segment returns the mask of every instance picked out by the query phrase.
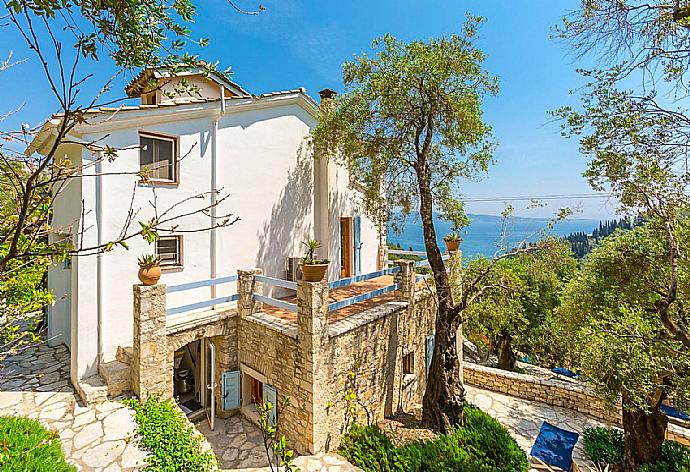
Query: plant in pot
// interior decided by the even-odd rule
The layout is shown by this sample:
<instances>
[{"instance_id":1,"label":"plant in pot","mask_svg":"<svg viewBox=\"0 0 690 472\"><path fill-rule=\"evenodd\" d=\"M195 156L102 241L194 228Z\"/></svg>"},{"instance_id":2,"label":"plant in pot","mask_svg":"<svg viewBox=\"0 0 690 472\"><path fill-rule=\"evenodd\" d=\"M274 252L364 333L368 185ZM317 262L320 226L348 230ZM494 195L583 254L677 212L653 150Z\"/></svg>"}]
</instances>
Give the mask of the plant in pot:
<instances>
[{"instance_id":1,"label":"plant in pot","mask_svg":"<svg viewBox=\"0 0 690 472\"><path fill-rule=\"evenodd\" d=\"M317 240L309 240L302 243L307 248L307 253L301 260L301 267L304 281L317 282L323 280L329 263L329 259L317 259L315 256L315 251L321 247L321 243Z\"/></svg>"},{"instance_id":2,"label":"plant in pot","mask_svg":"<svg viewBox=\"0 0 690 472\"><path fill-rule=\"evenodd\" d=\"M458 251L462 238L454 231L444 237L444 241L446 246L449 253L453 253Z\"/></svg>"},{"instance_id":3,"label":"plant in pot","mask_svg":"<svg viewBox=\"0 0 690 472\"><path fill-rule=\"evenodd\" d=\"M138 277L142 284L148 286L155 285L159 280L161 276L160 257L153 254L147 254L138 259L139 270L138 273Z\"/></svg>"}]
</instances>

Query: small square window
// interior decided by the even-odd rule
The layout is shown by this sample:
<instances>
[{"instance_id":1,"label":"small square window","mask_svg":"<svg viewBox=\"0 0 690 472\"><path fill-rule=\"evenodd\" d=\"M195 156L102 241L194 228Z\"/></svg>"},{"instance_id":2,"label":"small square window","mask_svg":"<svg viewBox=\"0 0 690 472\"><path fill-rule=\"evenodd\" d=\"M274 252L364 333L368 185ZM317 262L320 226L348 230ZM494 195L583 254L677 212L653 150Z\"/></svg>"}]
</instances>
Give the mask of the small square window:
<instances>
[{"instance_id":1,"label":"small square window","mask_svg":"<svg viewBox=\"0 0 690 472\"><path fill-rule=\"evenodd\" d=\"M161 267L180 266L182 265L182 236L163 236L156 243L156 253L160 258L160 263Z\"/></svg>"},{"instance_id":2,"label":"small square window","mask_svg":"<svg viewBox=\"0 0 690 472\"><path fill-rule=\"evenodd\" d=\"M148 175L151 181L168 182L173 183L177 182L176 168L177 164L177 141L173 138L141 134L140 137L140 170L148 169Z\"/></svg>"},{"instance_id":3,"label":"small square window","mask_svg":"<svg viewBox=\"0 0 690 472\"><path fill-rule=\"evenodd\" d=\"M415 371L414 370L414 354L415 353L411 352L404 356L403 357L403 375L414 375Z\"/></svg>"}]
</instances>

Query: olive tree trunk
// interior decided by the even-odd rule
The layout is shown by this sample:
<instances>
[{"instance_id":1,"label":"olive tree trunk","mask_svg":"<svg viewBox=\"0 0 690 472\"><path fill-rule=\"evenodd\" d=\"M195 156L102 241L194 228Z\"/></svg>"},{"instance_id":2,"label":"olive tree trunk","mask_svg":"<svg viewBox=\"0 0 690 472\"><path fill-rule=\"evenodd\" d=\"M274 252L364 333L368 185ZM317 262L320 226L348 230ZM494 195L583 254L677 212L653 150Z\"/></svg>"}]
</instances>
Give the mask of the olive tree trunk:
<instances>
[{"instance_id":1,"label":"olive tree trunk","mask_svg":"<svg viewBox=\"0 0 690 472\"><path fill-rule=\"evenodd\" d=\"M648 413L640 410L630 411L623 408L623 423L625 447L624 452L624 471L636 471L644 464L654 463L662 460L662 445L665 439L668 420L665 414L657 406Z\"/></svg>"},{"instance_id":2,"label":"olive tree trunk","mask_svg":"<svg viewBox=\"0 0 690 472\"><path fill-rule=\"evenodd\" d=\"M433 199L430 184L430 171L423 155L421 156L416 167L420 196L420 211L428 260L434 277L438 303L435 326L435 339L433 355L428 375L427 385L423 400L423 422L436 432L449 432L451 428L461 424L465 398L465 390L460 378L460 361L457 350L456 337L461 321L461 308L454 305L448 277L438 244L433 219Z\"/></svg>"},{"instance_id":3,"label":"olive tree trunk","mask_svg":"<svg viewBox=\"0 0 690 472\"><path fill-rule=\"evenodd\" d=\"M506 331L502 331L496 343L496 350L498 359L498 363L497 367L500 369L514 371L516 367L517 358L513 351L512 344L512 335Z\"/></svg>"}]
</instances>

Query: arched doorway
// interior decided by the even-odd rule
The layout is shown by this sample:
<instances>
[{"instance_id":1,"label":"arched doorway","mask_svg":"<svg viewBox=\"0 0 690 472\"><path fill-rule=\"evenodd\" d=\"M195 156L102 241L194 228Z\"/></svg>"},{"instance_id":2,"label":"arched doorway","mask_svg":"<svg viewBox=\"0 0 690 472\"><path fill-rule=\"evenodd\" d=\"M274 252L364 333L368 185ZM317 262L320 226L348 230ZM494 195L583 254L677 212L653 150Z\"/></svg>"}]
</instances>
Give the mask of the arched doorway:
<instances>
[{"instance_id":1,"label":"arched doorway","mask_svg":"<svg viewBox=\"0 0 690 472\"><path fill-rule=\"evenodd\" d=\"M178 401L180 407L190 420L194 421L206 416L211 429L214 429L216 410L216 393L217 385L216 350L214 342L208 338L202 338L190 342L174 351L173 374L173 395Z\"/></svg>"}]
</instances>

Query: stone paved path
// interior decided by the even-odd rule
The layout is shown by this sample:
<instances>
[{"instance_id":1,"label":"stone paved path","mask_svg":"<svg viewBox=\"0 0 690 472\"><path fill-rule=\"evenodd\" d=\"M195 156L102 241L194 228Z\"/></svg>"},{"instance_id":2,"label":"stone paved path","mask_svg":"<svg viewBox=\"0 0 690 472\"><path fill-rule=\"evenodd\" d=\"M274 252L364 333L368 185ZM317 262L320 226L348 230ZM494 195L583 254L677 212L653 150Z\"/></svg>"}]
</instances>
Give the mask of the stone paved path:
<instances>
[{"instance_id":1,"label":"stone paved path","mask_svg":"<svg viewBox=\"0 0 690 472\"><path fill-rule=\"evenodd\" d=\"M579 466L590 466L584 455L581 432L587 427L604 426L604 424L593 418L575 411L564 408L552 406L539 402L531 401L477 388L466 384L467 401L489 414L505 426L516 440L522 449L529 453L543 421L547 421L561 428L580 433L580 437L574 452L574 458Z\"/></svg>"},{"instance_id":2,"label":"stone paved path","mask_svg":"<svg viewBox=\"0 0 690 472\"><path fill-rule=\"evenodd\" d=\"M205 419L196 425L197 429L206 437L218 459L220 468L226 471L241 472L263 472L270 471L260 433L257 427L238 414L226 419L216 418L214 431L211 431ZM355 472L361 470L334 454L320 454L312 456L301 456L295 459L294 464L304 472Z\"/></svg>"},{"instance_id":3,"label":"stone paved path","mask_svg":"<svg viewBox=\"0 0 690 472\"><path fill-rule=\"evenodd\" d=\"M64 346L50 347L46 344L39 344L25 348L20 354L8 358L0 372L0 416L24 416L38 420L46 426L59 432L66 459L80 470L110 472L136 470L145 463L145 455L132 440L135 424L131 410L116 401L109 401L93 406L84 406L69 383L69 353Z\"/></svg>"}]
</instances>

